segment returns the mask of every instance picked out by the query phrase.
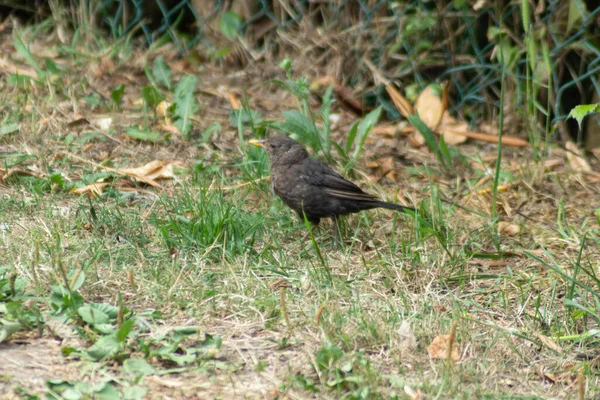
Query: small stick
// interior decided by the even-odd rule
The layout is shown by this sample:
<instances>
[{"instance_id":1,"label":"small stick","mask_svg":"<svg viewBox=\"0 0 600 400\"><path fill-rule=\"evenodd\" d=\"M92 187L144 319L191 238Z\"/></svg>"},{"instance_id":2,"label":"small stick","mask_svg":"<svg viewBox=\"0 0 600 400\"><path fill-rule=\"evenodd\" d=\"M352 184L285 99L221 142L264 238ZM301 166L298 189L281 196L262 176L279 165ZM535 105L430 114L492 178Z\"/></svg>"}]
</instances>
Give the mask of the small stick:
<instances>
[{"instance_id":1,"label":"small stick","mask_svg":"<svg viewBox=\"0 0 600 400\"><path fill-rule=\"evenodd\" d=\"M325 305L327 304L322 304L317 310L315 317L315 322L317 326L320 325L320 322L322 314L325 308Z\"/></svg>"}]
</instances>

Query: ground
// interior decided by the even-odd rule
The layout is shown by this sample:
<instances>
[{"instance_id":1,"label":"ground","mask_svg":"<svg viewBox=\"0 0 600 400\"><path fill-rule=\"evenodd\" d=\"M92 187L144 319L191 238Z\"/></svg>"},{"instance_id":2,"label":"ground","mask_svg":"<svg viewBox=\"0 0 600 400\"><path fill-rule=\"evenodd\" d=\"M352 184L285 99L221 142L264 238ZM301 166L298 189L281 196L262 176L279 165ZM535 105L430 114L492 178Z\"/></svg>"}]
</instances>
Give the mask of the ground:
<instances>
[{"instance_id":1,"label":"ground","mask_svg":"<svg viewBox=\"0 0 600 400\"><path fill-rule=\"evenodd\" d=\"M417 207L418 214L404 215L376 209L346 218L342 246L335 246L327 220L313 238L302 240L307 228L270 190L267 156L246 144L249 139L276 131L257 120L283 121L285 111L302 109L295 96L270 81L287 77L276 66L267 78L261 65L249 65L240 70L225 61L180 59L169 46L148 50L130 43L111 44L104 52L72 53L53 35L41 39L29 31L22 33L33 59L55 67L32 67L9 35L3 39L3 132L0 137L0 204L1 298L0 390L5 398L93 398L229 398L233 399L384 398L594 398L600 394L598 372L599 229L597 176L582 169L578 158L558 144L502 149L495 218L492 205L498 146L475 141L457 146L448 169L425 147L414 148L404 136L382 129L370 131L360 157L345 159L341 152L320 157L365 189L385 199ZM184 137L171 103L186 104L185 89L176 86L186 75L196 76L191 130ZM331 140L344 147L357 116L334 104ZM236 100L257 113L235 112ZM140 167L160 162L134 174L123 169ZM312 96L307 104L316 111L321 104ZM169 71L155 62L160 56ZM393 124L381 119L376 126ZM444 351L449 342L455 353Z\"/></svg>"}]
</instances>

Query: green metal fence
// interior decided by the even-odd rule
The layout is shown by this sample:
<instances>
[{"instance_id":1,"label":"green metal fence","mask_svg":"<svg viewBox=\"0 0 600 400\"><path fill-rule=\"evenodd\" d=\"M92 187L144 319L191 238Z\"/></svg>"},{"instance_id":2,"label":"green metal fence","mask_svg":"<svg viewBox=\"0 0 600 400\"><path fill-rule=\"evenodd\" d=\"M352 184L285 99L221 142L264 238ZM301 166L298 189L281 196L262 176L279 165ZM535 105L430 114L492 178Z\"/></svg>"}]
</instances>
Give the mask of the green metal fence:
<instances>
[{"instance_id":1,"label":"green metal fence","mask_svg":"<svg viewBox=\"0 0 600 400\"><path fill-rule=\"evenodd\" d=\"M199 44L214 45L205 32L210 23L231 15L238 16L231 9L242 3L246 15L239 15L239 25L233 25L242 37L256 26L270 26L272 31L300 32L300 26L311 26L323 32L339 32L349 45L345 56L359 65L353 76L362 80L369 73L360 61L366 58L388 76L402 81L420 84L436 79L450 80L453 87L454 107L461 109L472 103L489 104L489 109L498 108L498 91L502 64L512 84L510 93L517 107L526 103L528 80L536 79L541 86L548 85L553 122L564 120L572 105L590 101L593 92L600 93L598 78L600 74L600 4L592 1L501 2L469 1L465 0L443 1L340 0L334 1L308 0L163 0L102 0L100 10L106 23L117 37L139 28L149 43L167 34L183 52ZM260 50L277 45L276 41L257 40L248 44ZM551 76L544 76L544 64L551 63ZM498 62L498 49L503 48L504 64ZM181 40L180 30L187 30L187 40ZM150 7L155 13L153 20L147 17ZM546 104L537 104L542 113ZM524 19L530 21L528 25L522 23ZM351 77L346 84L354 84Z\"/></svg>"}]
</instances>

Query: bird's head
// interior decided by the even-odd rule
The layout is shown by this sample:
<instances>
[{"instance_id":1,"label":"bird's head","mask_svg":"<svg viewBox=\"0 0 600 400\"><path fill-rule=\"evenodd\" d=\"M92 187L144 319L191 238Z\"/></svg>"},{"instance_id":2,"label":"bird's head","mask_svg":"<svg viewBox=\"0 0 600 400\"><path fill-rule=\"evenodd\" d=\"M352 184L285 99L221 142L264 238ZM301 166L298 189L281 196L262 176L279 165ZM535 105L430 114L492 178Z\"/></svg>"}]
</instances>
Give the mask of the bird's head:
<instances>
[{"instance_id":1,"label":"bird's head","mask_svg":"<svg viewBox=\"0 0 600 400\"><path fill-rule=\"evenodd\" d=\"M256 146L263 147L268 154L271 165L284 165L297 163L308 157L307 151L303 148L301 144L285 135L279 135L281 136L276 136L263 140L250 140L249 143Z\"/></svg>"}]
</instances>

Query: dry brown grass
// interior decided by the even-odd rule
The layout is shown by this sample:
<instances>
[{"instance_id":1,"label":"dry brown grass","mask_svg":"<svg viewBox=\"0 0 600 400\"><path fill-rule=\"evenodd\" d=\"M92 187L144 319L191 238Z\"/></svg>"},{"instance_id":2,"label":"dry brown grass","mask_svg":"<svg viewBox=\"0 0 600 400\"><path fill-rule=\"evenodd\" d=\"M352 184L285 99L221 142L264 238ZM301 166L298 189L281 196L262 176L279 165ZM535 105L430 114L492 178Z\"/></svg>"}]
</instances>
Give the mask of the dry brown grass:
<instances>
[{"instance_id":1,"label":"dry brown grass","mask_svg":"<svg viewBox=\"0 0 600 400\"><path fill-rule=\"evenodd\" d=\"M0 156L22 153L30 157L20 165L44 180L57 170L70 181L100 170L95 164L134 168L154 159L178 161L184 170L155 197L140 192L124 201L117 192L92 200L75 197L55 185L43 189L20 178L7 180L0 185L3 263L30 280L29 287L42 301L49 296L48 283L60 281L53 261L58 254L68 269L86 268L87 280L81 291L86 301L116 303L120 292L127 307L141 313L148 309L159 309L165 317L153 324L149 337L179 326L198 325L202 334L221 335L224 344L215 359L173 374L148 376L141 381L150 398L389 398L419 391L427 398L575 398L577 371L584 371L586 399L599 394L597 338L584 335L598 327L592 315L573 316L576 310L565 305L572 284L548 265L572 277L584 233L588 237L579 264L597 272L600 263L598 222L593 213L600 190L585 174L572 169L563 150L554 145L551 150L552 169L532 160L531 149L505 150L501 172L514 176L510 186L497 197L501 219L520 228L518 235L497 234L490 215L489 179L483 172L494 167L496 146L473 143L458 148L470 161L461 163L455 174L430 174L421 166L438 167L435 158L425 150L411 148L403 137L370 136L361 163L392 156L395 179L361 166L355 180L386 198L424 205L433 214L441 213L444 223L432 228L446 243L418 229L419 219L402 218L381 210L349 218L346 247L333 249L325 223L317 240L332 278L328 279L311 243L299 243L303 228L270 192L267 181L244 179L240 166L244 161L236 130L228 123L230 108L225 90L250 96L250 106L270 118L280 118L281 112L295 107L294 100L266 83L257 64L239 72L219 63L192 64L175 59L172 52L163 49L153 53L134 50L128 60L92 56L88 59L56 54L54 61L65 66L60 83L50 81L16 91L3 79L3 114L21 118L21 131L0 140ZM194 132L199 133L218 121L224 130L207 143L185 142L176 134L165 144L142 144L123 135L129 125L143 123L159 130L161 121L138 107L141 86L147 84L142 67L161 52L177 77L190 72L199 77L198 100L202 107ZM29 393L43 393L46 379L86 380L104 378L125 379L118 362L90 363L58 356L62 338L45 330L41 338L31 333L15 335L0 353L7 362L0 369L4 394L20 387ZM182 216L192 218L193 203L201 202L203 189L211 193L229 186L220 199L231 202L243 213L262 217L255 244L240 254L229 256L222 238L205 247L184 242L168 247L159 228L181 207ZM455 321L460 359L450 366L429 356L426 349L435 337L447 333ZM65 143L69 134L77 139L97 128L84 123L82 128L71 123L82 118L92 121L101 116L113 117L112 129L81 145ZM121 83L127 84L121 109L89 106L82 98L93 91L110 100L111 89ZM318 353L329 343L341 350L343 357L326 368L318 366ZM341 143L356 117L337 108L340 119L332 134ZM571 297L584 307L594 309L599 286L591 291L582 289ZM293 333L283 315L280 291L270 286L282 278L289 284L283 298ZM417 346L407 345L399 326L408 320ZM23 64L6 37L0 47L16 63ZM194 178L195 161L219 168ZM437 193L463 207L446 204L438 210ZM346 381L337 388L330 382L341 370ZM51 36L34 48L52 48L56 43ZM579 270L577 281L592 286L592 281ZM474 253L494 253L499 259L478 258ZM167 367L157 360L148 360L159 370ZM307 390L310 379L319 392Z\"/></svg>"}]
</instances>

